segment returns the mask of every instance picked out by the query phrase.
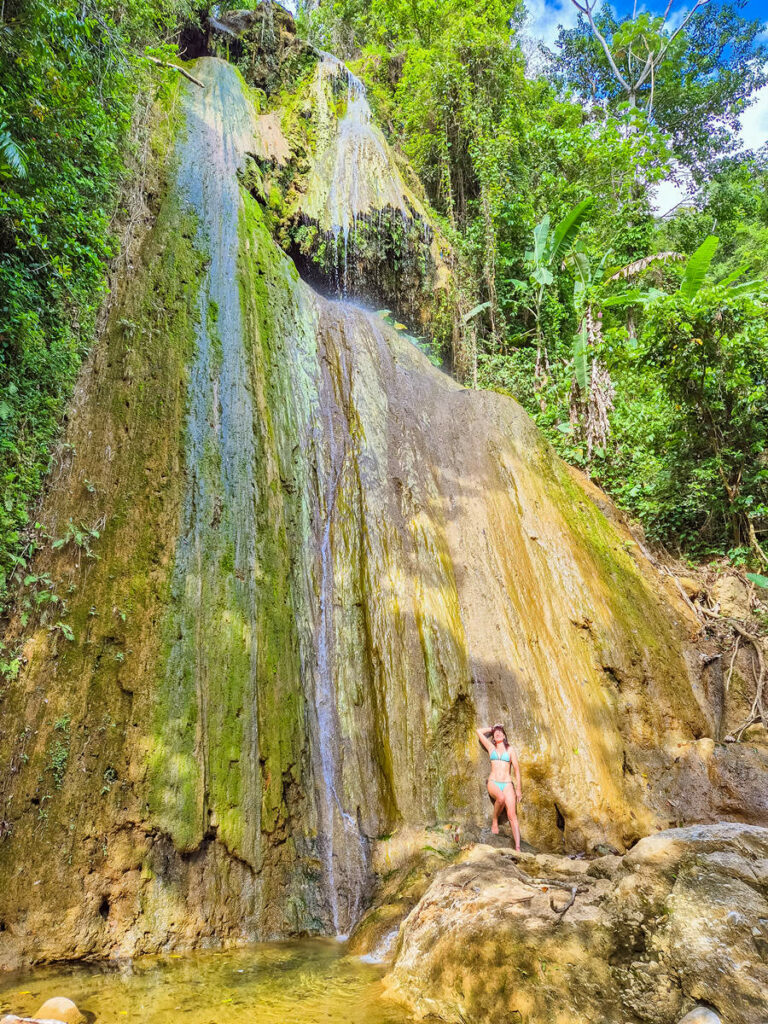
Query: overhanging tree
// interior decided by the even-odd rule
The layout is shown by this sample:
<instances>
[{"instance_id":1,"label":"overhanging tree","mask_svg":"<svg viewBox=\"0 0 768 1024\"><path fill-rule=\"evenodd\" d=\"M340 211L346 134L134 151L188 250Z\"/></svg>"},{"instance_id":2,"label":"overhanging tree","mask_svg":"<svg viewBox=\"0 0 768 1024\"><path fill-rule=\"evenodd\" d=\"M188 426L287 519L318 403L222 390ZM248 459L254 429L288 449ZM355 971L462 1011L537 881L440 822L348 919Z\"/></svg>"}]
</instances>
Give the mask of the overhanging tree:
<instances>
[{"instance_id":1,"label":"overhanging tree","mask_svg":"<svg viewBox=\"0 0 768 1024\"><path fill-rule=\"evenodd\" d=\"M560 53L551 59L560 83L573 88L581 95L615 110L623 104L642 110L648 120L672 138L677 157L700 176L708 169L715 154L720 156L735 145L740 118L756 90L768 81L768 50L759 40L763 27L760 21L750 21L739 14L746 0L717 4L712 0L699 0L674 28L670 27L674 0L669 0L662 16L634 9L632 15L618 20L599 0L570 0L580 13L574 29L561 29L557 42Z\"/></svg>"}]
</instances>

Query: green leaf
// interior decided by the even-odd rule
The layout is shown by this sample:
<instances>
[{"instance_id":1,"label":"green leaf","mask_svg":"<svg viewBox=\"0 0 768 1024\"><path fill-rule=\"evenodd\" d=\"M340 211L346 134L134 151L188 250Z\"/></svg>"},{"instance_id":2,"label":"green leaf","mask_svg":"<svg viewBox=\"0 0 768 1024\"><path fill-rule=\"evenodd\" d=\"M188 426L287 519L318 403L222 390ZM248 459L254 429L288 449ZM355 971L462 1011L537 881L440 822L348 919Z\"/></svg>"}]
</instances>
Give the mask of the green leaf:
<instances>
[{"instance_id":1,"label":"green leaf","mask_svg":"<svg viewBox=\"0 0 768 1024\"><path fill-rule=\"evenodd\" d=\"M550 257L553 262L559 260L565 253L572 243L583 221L594 203L594 199L590 197L580 203L563 218L554 230L552 249Z\"/></svg>"},{"instance_id":2,"label":"green leaf","mask_svg":"<svg viewBox=\"0 0 768 1024\"><path fill-rule=\"evenodd\" d=\"M533 260L536 264L540 264L544 257L547 247L550 229L550 217L547 213L533 230L534 245Z\"/></svg>"},{"instance_id":3,"label":"green leaf","mask_svg":"<svg viewBox=\"0 0 768 1024\"><path fill-rule=\"evenodd\" d=\"M463 316L463 321L466 323L491 305L490 301L485 301L475 307Z\"/></svg>"},{"instance_id":4,"label":"green leaf","mask_svg":"<svg viewBox=\"0 0 768 1024\"><path fill-rule=\"evenodd\" d=\"M734 285L729 288L729 294L734 295L742 295L746 296L755 295L765 290L768 284L764 279L755 279L748 281Z\"/></svg>"},{"instance_id":5,"label":"green leaf","mask_svg":"<svg viewBox=\"0 0 768 1024\"><path fill-rule=\"evenodd\" d=\"M719 241L717 236L709 235L692 255L687 262L679 290L681 295L688 300L693 299L699 290L709 269L713 257Z\"/></svg>"},{"instance_id":6,"label":"green leaf","mask_svg":"<svg viewBox=\"0 0 768 1024\"><path fill-rule=\"evenodd\" d=\"M750 573L746 573L746 578L752 583L759 587L768 589L768 577L760 574Z\"/></svg>"},{"instance_id":7,"label":"green leaf","mask_svg":"<svg viewBox=\"0 0 768 1024\"><path fill-rule=\"evenodd\" d=\"M588 256L583 252L577 251L572 253L571 257L579 276L574 283L574 294L579 294L585 290L591 278L590 262Z\"/></svg>"},{"instance_id":8,"label":"green leaf","mask_svg":"<svg viewBox=\"0 0 768 1024\"><path fill-rule=\"evenodd\" d=\"M582 326L582 330L574 336L573 354L575 378L580 390L585 393L588 388L588 359L587 355L588 343L588 338L586 326Z\"/></svg>"},{"instance_id":9,"label":"green leaf","mask_svg":"<svg viewBox=\"0 0 768 1024\"><path fill-rule=\"evenodd\" d=\"M745 273L749 269L749 265L743 265L732 272L719 282L717 282L719 286L726 287L730 285Z\"/></svg>"},{"instance_id":10,"label":"green leaf","mask_svg":"<svg viewBox=\"0 0 768 1024\"><path fill-rule=\"evenodd\" d=\"M12 138L6 122L0 120L0 176L27 178L27 158L22 148Z\"/></svg>"},{"instance_id":11,"label":"green leaf","mask_svg":"<svg viewBox=\"0 0 768 1024\"><path fill-rule=\"evenodd\" d=\"M543 286L547 286L552 284L554 280L553 274L551 272L548 268L542 266L537 268L531 276L539 284Z\"/></svg>"},{"instance_id":12,"label":"green leaf","mask_svg":"<svg viewBox=\"0 0 768 1024\"><path fill-rule=\"evenodd\" d=\"M0 401L0 421L6 421L12 415L13 409L11 405L4 401Z\"/></svg>"},{"instance_id":13,"label":"green leaf","mask_svg":"<svg viewBox=\"0 0 768 1024\"><path fill-rule=\"evenodd\" d=\"M509 279L509 284L515 288L523 291L528 290L530 286L529 282L524 281L517 279L511 278L513 279Z\"/></svg>"}]
</instances>

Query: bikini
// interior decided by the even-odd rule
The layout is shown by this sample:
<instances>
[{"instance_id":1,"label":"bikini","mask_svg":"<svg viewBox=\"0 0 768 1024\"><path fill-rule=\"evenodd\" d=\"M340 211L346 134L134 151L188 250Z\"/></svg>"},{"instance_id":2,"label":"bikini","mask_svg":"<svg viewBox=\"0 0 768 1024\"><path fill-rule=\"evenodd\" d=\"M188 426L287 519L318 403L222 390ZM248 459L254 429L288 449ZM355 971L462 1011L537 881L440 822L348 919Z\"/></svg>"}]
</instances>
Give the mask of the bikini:
<instances>
[{"instance_id":1,"label":"bikini","mask_svg":"<svg viewBox=\"0 0 768 1024\"><path fill-rule=\"evenodd\" d=\"M505 750L500 756L495 749L490 752L490 761L500 760L509 763L511 759L509 752ZM493 781L495 785L497 785L501 793L503 793L506 786L512 784L511 780L509 781L499 781L495 779L488 780Z\"/></svg>"}]
</instances>

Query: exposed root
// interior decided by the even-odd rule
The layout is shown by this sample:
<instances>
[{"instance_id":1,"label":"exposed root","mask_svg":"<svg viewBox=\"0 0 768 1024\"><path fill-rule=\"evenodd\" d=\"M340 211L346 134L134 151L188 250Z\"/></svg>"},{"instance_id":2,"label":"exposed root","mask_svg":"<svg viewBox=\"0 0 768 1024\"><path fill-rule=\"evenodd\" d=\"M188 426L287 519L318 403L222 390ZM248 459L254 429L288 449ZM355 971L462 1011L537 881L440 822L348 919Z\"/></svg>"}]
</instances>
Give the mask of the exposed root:
<instances>
[{"instance_id":1,"label":"exposed root","mask_svg":"<svg viewBox=\"0 0 768 1024\"><path fill-rule=\"evenodd\" d=\"M571 886L571 894L567 903L561 908L557 908L551 895L550 896L549 904L552 911L559 917L555 925L559 925L567 911L574 905L578 889L576 886Z\"/></svg>"},{"instance_id":2,"label":"exposed root","mask_svg":"<svg viewBox=\"0 0 768 1024\"><path fill-rule=\"evenodd\" d=\"M752 662L752 670L755 683L755 695L748 718L735 732L736 742L740 741L747 728L760 721L768 727L768 712L766 708L765 687L765 661L763 649L760 638L749 632L735 618L722 616L700 605L701 613L712 619L718 619L724 621L743 639L750 643L755 654L757 667ZM734 652L728 677L729 682L736 654Z\"/></svg>"}]
</instances>

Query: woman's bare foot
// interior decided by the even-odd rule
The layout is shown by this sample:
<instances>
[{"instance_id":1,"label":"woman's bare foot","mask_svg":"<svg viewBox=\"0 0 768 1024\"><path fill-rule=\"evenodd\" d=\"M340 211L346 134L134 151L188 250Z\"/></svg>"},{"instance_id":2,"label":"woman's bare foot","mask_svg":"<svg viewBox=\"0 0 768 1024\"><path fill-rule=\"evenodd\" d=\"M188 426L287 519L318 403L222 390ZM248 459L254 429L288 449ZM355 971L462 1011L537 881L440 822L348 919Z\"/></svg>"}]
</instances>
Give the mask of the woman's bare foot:
<instances>
[{"instance_id":1,"label":"woman's bare foot","mask_svg":"<svg viewBox=\"0 0 768 1024\"><path fill-rule=\"evenodd\" d=\"M498 820L494 818L491 826L491 830L493 834L499 834L499 827Z\"/></svg>"}]
</instances>

